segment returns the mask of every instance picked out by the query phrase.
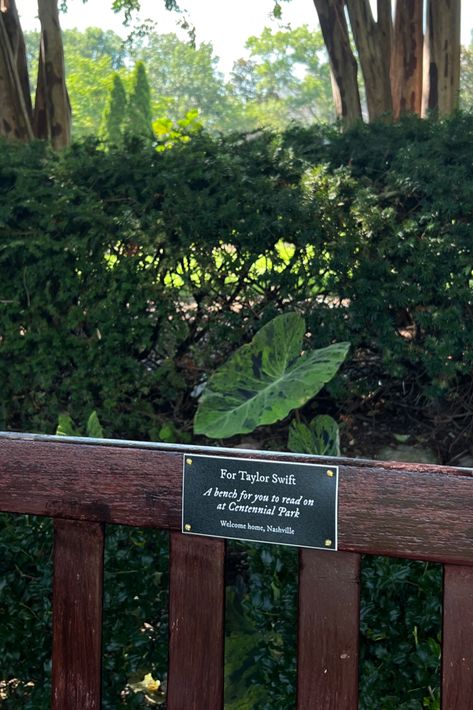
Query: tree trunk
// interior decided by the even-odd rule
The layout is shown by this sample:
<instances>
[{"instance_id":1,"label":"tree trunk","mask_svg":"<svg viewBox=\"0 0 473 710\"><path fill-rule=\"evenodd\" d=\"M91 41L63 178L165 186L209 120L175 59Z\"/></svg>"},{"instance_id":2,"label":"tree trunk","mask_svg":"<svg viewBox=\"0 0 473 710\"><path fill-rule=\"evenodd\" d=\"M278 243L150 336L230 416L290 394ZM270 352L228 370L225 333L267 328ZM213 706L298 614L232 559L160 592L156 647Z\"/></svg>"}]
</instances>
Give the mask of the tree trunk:
<instances>
[{"instance_id":1,"label":"tree trunk","mask_svg":"<svg viewBox=\"0 0 473 710\"><path fill-rule=\"evenodd\" d=\"M427 0L427 24L424 42L424 57L422 111L423 117L431 114L441 116L447 116L458 107L460 71L460 0Z\"/></svg>"},{"instance_id":2,"label":"tree trunk","mask_svg":"<svg viewBox=\"0 0 473 710\"><path fill-rule=\"evenodd\" d=\"M24 40L15 3L15 0L0 0L0 135L8 138L12 138L26 142L33 138L32 120L32 111L29 87Z\"/></svg>"},{"instance_id":3,"label":"tree trunk","mask_svg":"<svg viewBox=\"0 0 473 710\"><path fill-rule=\"evenodd\" d=\"M62 148L70 144L71 134L71 110L65 82L65 71L62 39L58 13L57 0L38 0L38 12L41 25L41 41L39 59L38 77L34 113L34 124L36 136L51 141L54 148Z\"/></svg>"},{"instance_id":4,"label":"tree trunk","mask_svg":"<svg viewBox=\"0 0 473 710\"><path fill-rule=\"evenodd\" d=\"M361 106L357 78L357 63L352 51L350 44L348 29L344 11L344 0L314 0L325 44L329 55L332 77L332 86L337 117L341 119L345 129L361 119Z\"/></svg>"},{"instance_id":5,"label":"tree trunk","mask_svg":"<svg viewBox=\"0 0 473 710\"><path fill-rule=\"evenodd\" d=\"M378 0L378 18L375 23L369 0L346 0L354 39L357 48L364 79L369 119L374 120L382 117L392 119L392 102L390 82L391 39L392 33L391 0Z\"/></svg>"},{"instance_id":6,"label":"tree trunk","mask_svg":"<svg viewBox=\"0 0 473 710\"><path fill-rule=\"evenodd\" d=\"M393 113L395 121L404 113L414 113L420 115L422 106L422 87L423 75L422 71L423 55L423 0L405 0L396 4L391 70L391 86L393 101Z\"/></svg>"}]
</instances>

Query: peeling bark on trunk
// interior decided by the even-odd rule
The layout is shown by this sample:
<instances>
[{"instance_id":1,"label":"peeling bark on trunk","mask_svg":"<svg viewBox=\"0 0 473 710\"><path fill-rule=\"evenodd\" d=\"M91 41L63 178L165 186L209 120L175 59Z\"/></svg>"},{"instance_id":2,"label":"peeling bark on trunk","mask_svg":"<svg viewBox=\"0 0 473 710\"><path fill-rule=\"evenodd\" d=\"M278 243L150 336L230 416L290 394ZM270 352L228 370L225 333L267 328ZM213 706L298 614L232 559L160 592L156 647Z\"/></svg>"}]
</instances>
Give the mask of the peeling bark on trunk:
<instances>
[{"instance_id":1,"label":"peeling bark on trunk","mask_svg":"<svg viewBox=\"0 0 473 710\"><path fill-rule=\"evenodd\" d=\"M29 91L29 87L24 40L15 3L15 0L0 0L0 135L8 138L12 138L26 142L33 138L31 101Z\"/></svg>"},{"instance_id":2,"label":"peeling bark on trunk","mask_svg":"<svg viewBox=\"0 0 473 710\"><path fill-rule=\"evenodd\" d=\"M314 0L331 66L333 92L337 114L347 127L361 118L356 60L351 49L345 7L347 7L351 28L363 74L370 121L384 117L397 119L404 113L411 112L425 117L430 114L444 116L451 114L458 106L460 71L460 12L461 0L422 0L397 0L395 20L393 29L391 0L377 0L377 20L373 17L372 0ZM423 29L424 5L427 11L427 25L425 36Z\"/></svg>"},{"instance_id":3,"label":"peeling bark on trunk","mask_svg":"<svg viewBox=\"0 0 473 710\"><path fill-rule=\"evenodd\" d=\"M403 113L414 113L420 115L422 106L422 87L423 75L422 71L423 57L423 0L407 0L396 3L391 72L391 85L393 101L393 114L396 121Z\"/></svg>"},{"instance_id":4,"label":"peeling bark on trunk","mask_svg":"<svg viewBox=\"0 0 473 710\"><path fill-rule=\"evenodd\" d=\"M342 121L345 128L360 120L362 116L357 77L357 63L350 46L348 28L344 11L344 0L314 0L325 44L329 55L332 78L332 87L337 115Z\"/></svg>"},{"instance_id":5,"label":"peeling bark on trunk","mask_svg":"<svg viewBox=\"0 0 473 710\"><path fill-rule=\"evenodd\" d=\"M71 134L71 111L66 86L63 48L57 3L57 0L38 0L38 9L41 26L41 39L38 75L34 115L35 134L40 138L50 140L54 148L62 148L70 144Z\"/></svg>"},{"instance_id":6,"label":"peeling bark on trunk","mask_svg":"<svg viewBox=\"0 0 473 710\"><path fill-rule=\"evenodd\" d=\"M346 0L354 39L357 48L364 79L369 118L371 121L382 117L392 120L392 102L390 80L391 39L392 33L391 4L390 0L378 0L378 21L374 20L369 0Z\"/></svg>"},{"instance_id":7,"label":"peeling bark on trunk","mask_svg":"<svg viewBox=\"0 0 473 710\"><path fill-rule=\"evenodd\" d=\"M460 71L460 25L461 5L460 0L427 0L427 24L424 42L423 95L422 104L422 116L431 115L446 116L453 112L458 106Z\"/></svg>"}]
</instances>

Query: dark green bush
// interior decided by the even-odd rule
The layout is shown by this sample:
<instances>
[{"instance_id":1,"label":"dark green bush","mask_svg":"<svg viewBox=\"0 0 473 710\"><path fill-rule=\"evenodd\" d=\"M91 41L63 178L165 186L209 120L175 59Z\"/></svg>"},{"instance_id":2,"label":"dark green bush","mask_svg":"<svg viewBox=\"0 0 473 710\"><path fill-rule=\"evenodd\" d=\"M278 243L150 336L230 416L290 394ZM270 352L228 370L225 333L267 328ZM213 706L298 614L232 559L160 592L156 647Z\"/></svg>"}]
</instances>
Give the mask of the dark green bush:
<instances>
[{"instance_id":1,"label":"dark green bush","mask_svg":"<svg viewBox=\"0 0 473 710\"><path fill-rule=\"evenodd\" d=\"M442 568L437 564L380 557L364 556L362 565L361 586L361 609L360 700L360 710L417 710L424 708L440 710L440 647Z\"/></svg>"},{"instance_id":2,"label":"dark green bush","mask_svg":"<svg viewBox=\"0 0 473 710\"><path fill-rule=\"evenodd\" d=\"M379 366L369 382L411 383L434 403L461 392L473 362L471 213L473 206L472 118L460 115L440 124L411 120L397 126L366 126L343 135L319 128L294 131L278 136L211 138L203 134L159 154L135 141L123 151L105 151L92 142L78 145L61 157L50 155L44 145L2 146L0 156L0 425L7 429L52 431L59 411L66 410L77 420L96 408L106 429L117 436L156 440L166 422L186 431L194 412L196 386L243 340L248 340L258 326L289 306L301 310L309 321L314 348L334 340L351 340L353 358L361 351L374 354Z\"/></svg>"},{"instance_id":3,"label":"dark green bush","mask_svg":"<svg viewBox=\"0 0 473 710\"><path fill-rule=\"evenodd\" d=\"M301 232L310 241L312 210L301 198L301 189L288 166L276 159L277 148L269 135L250 143L243 140L219 143L203 136L170 151L154 153L135 144L126 152L104 152L91 143L76 147L63 157L49 156L42 146L5 146L0 154L0 183L4 185L0 210L1 240L0 263L0 371L3 428L52 431L59 411L66 410L77 420L96 408L107 432L142 439L157 438L164 422L170 419L188 423L196 401L189 396L206 371L228 354L261 317L268 319L290 296L296 277L289 274L285 260L274 254L274 244L283 238L298 242ZM311 291L301 282L297 289L301 302Z\"/></svg>"},{"instance_id":4,"label":"dark green bush","mask_svg":"<svg viewBox=\"0 0 473 710\"><path fill-rule=\"evenodd\" d=\"M14 681L8 692L9 700L0 701L1 705L11 709L22 708L29 710L46 710L50 703L51 642L51 597L50 593L52 576L52 526L50 520L29 517L0 514L0 644L1 670L0 681L8 679Z\"/></svg>"},{"instance_id":5,"label":"dark green bush","mask_svg":"<svg viewBox=\"0 0 473 710\"><path fill-rule=\"evenodd\" d=\"M328 225L325 230L328 258L327 294L347 300L341 308L330 302L313 308L312 329L326 337L343 337L380 357L383 378L411 383L426 396L427 403L438 404L461 393L465 380L469 379L473 362L473 334L468 325L472 315L472 269L473 153L472 149L473 121L472 116L460 114L447 121L436 123L410 118L395 126L376 125L361 126L342 136L331 135L324 145L315 143L316 151L305 150L306 160L325 161L330 178L324 187L318 177L314 184L320 200L337 200L336 222L327 209ZM286 139L298 148L307 143L307 135L296 131ZM339 186L333 190L338 175Z\"/></svg>"}]
</instances>

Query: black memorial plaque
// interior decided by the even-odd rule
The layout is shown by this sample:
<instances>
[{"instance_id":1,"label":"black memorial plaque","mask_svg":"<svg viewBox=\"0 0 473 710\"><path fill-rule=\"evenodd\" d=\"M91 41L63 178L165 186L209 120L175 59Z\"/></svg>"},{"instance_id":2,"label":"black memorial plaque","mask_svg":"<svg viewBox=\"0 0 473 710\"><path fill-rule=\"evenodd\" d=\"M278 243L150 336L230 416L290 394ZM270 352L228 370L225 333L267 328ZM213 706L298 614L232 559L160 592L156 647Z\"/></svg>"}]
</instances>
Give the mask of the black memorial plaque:
<instances>
[{"instance_id":1,"label":"black memorial plaque","mask_svg":"<svg viewBox=\"0 0 473 710\"><path fill-rule=\"evenodd\" d=\"M182 523L182 531L191 534L246 540L330 550L337 550L338 467L254 459L216 457L190 454L184 456Z\"/></svg>"}]
</instances>

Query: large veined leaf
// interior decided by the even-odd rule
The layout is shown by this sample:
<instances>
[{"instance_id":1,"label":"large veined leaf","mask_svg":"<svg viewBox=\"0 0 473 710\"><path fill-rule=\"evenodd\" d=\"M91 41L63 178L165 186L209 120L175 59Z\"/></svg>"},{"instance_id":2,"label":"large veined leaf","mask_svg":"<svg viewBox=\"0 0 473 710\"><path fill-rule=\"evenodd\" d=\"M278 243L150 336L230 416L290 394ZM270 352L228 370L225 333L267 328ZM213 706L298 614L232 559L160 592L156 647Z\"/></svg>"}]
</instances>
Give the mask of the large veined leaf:
<instances>
[{"instance_id":1,"label":"large veined leaf","mask_svg":"<svg viewBox=\"0 0 473 710\"><path fill-rule=\"evenodd\" d=\"M337 423L333 418L328 415L318 415L307 425L301 422L295 421L291 422L288 434L288 449L294 452L327 456L340 456L340 445L339 428Z\"/></svg>"},{"instance_id":2,"label":"large veined leaf","mask_svg":"<svg viewBox=\"0 0 473 710\"><path fill-rule=\"evenodd\" d=\"M242 346L209 380L200 401L194 422L194 432L214 438L225 438L241 433L249 433L259 426L271 424L284 418L293 410L301 407L316 394L336 373L347 354L349 344L344 342L301 354L305 325L304 319L296 313L289 313L277 317L260 329L249 344Z\"/></svg>"}]
</instances>

